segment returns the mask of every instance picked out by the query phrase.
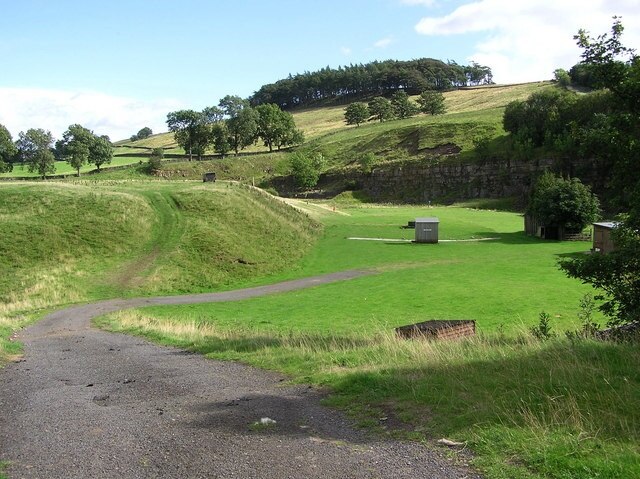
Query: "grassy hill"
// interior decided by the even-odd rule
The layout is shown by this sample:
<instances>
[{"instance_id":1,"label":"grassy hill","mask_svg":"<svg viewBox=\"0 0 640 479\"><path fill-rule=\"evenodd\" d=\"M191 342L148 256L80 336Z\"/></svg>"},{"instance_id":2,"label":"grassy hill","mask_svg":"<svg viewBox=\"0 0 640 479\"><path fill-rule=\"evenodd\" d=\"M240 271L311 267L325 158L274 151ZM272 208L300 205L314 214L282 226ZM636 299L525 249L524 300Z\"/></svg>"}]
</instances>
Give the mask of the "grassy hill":
<instances>
[{"instance_id":1,"label":"grassy hill","mask_svg":"<svg viewBox=\"0 0 640 479\"><path fill-rule=\"evenodd\" d=\"M447 151L459 151L462 161L474 161L474 139L479 137L498 138L503 137L502 116L505 107L510 101L527 98L531 93L553 87L549 81L515 85L500 85L445 92L446 114L439 116L420 115L408 119L389 121L384 123L370 122L359 127L346 125L344 121L344 106L332 106L298 110L292 112L297 125L305 132L306 142L299 150L310 152L321 152L327 161L329 171L337 172L356 167L357 161L364 153L374 153L381 162L408 161L422 161L428 156L441 154L439 147L445 146ZM216 171L219 178L236 180L268 186L274 178L287 174L287 152L269 154L263 145L254 145L244 151L242 156L196 162L177 162L165 163L162 176L184 178L199 179L204 171ZM177 146L171 133L163 133L139 141L122 143L116 151L117 155L127 155L134 151L149 151L154 147L163 147L167 153L183 154Z\"/></svg>"},{"instance_id":2,"label":"grassy hill","mask_svg":"<svg viewBox=\"0 0 640 479\"><path fill-rule=\"evenodd\" d=\"M329 168L334 170L353 167L358 158L366 153L372 152L382 161L419 161L442 145L455 145L465 155L473 150L473 139L482 136L494 138L504 134L502 127L502 115L504 108L510 101L527 98L533 92L552 87L548 81L515 85L500 85L457 90L444 93L447 114L435 117L420 115L404 120L396 120L383 123L371 122L359 127L347 126L344 121L344 106L329 106L292 111L296 124L305 133L306 143L300 148L304 151L317 151L322 153L328 161ZM199 162L165 162L164 176L199 179L204 171L216 171L219 178L266 184L275 177L287 173L286 161L287 153L269 154L267 148L259 143L244 150L240 160L230 156L223 160L214 160ZM133 141L125 140L116 142L112 164L105 168L139 164L155 148L163 148L166 155L184 155L184 150L178 146L172 133L159 133L142 140ZM10 173L0 174L0 178L7 177L38 177L19 166ZM101 178L121 178L140 177L140 172L131 171L126 173L116 172ZM76 172L64 162L56 164L56 174L72 175ZM84 174L94 168L88 164L81 170Z\"/></svg>"},{"instance_id":3,"label":"grassy hill","mask_svg":"<svg viewBox=\"0 0 640 479\"><path fill-rule=\"evenodd\" d=\"M109 182L77 181L64 183L0 183L0 330L5 333L35 311L63 304L109 297L175 293L222 289L281 271L296 261L313 245L319 226L304 214L261 192L234 185L173 184L165 182Z\"/></svg>"}]
</instances>

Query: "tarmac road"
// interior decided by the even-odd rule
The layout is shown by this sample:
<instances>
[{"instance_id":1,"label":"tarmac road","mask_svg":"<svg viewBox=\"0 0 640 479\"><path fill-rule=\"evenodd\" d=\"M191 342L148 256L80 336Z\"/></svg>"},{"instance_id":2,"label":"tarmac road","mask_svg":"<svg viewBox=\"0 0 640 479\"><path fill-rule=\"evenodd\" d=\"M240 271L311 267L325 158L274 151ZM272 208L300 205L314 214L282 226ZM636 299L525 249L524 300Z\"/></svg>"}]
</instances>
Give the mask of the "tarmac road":
<instances>
[{"instance_id":1,"label":"tarmac road","mask_svg":"<svg viewBox=\"0 0 640 479\"><path fill-rule=\"evenodd\" d=\"M353 427L340 412L321 406L322 393L307 386L285 386L286 377L231 362L212 361L185 351L155 345L138 338L93 329L89 324L92 317L119 310L148 305L229 301L346 280L369 273L365 271L351 271L230 292L182 296L108 301L72 307L52 314L19 334L25 345L24 359L0 370L0 459L11 463L6 471L10 478L393 478L480 478L473 471L434 448L379 437ZM267 417L277 422L263 427L252 425Z\"/></svg>"}]
</instances>

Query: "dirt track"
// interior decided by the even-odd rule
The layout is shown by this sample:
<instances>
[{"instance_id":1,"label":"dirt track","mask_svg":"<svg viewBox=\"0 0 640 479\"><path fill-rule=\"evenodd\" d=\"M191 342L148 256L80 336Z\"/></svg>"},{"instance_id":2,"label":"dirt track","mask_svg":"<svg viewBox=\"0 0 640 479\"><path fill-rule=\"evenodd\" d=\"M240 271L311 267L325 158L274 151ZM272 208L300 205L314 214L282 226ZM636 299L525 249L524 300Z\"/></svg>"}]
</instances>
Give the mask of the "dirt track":
<instances>
[{"instance_id":1,"label":"dirt track","mask_svg":"<svg viewBox=\"0 0 640 479\"><path fill-rule=\"evenodd\" d=\"M382 439L353 428L341 414L319 405L323 395L307 386L284 386L284 377L231 362L212 361L184 351L157 346L138 338L91 329L90 318L113 311L147 305L230 301L359 277L367 272L353 271L230 292L186 296L107 301L60 310L22 332L19 339L25 343L25 359L0 371L0 459L10 461L9 478L401 478L470 478L479 476L445 458L443 454L420 445ZM265 416L276 421L275 425L260 428L251 425Z\"/></svg>"}]
</instances>

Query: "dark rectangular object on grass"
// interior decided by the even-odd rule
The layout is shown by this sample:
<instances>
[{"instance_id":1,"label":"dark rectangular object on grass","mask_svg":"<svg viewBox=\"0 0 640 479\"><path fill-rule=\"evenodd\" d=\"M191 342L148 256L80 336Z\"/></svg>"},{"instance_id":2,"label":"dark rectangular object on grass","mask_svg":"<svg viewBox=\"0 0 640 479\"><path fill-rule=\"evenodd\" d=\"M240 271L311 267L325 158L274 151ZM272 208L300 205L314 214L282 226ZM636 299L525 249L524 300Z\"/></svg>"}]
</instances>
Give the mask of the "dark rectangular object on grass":
<instances>
[{"instance_id":1,"label":"dark rectangular object on grass","mask_svg":"<svg viewBox=\"0 0 640 479\"><path fill-rule=\"evenodd\" d=\"M216 173L214 172L207 172L203 174L203 182L215 182L216 180Z\"/></svg>"},{"instance_id":2,"label":"dark rectangular object on grass","mask_svg":"<svg viewBox=\"0 0 640 479\"><path fill-rule=\"evenodd\" d=\"M447 339L455 339L475 335L475 320L431 320L423 322L396 328L395 330L398 335L405 338Z\"/></svg>"}]
</instances>

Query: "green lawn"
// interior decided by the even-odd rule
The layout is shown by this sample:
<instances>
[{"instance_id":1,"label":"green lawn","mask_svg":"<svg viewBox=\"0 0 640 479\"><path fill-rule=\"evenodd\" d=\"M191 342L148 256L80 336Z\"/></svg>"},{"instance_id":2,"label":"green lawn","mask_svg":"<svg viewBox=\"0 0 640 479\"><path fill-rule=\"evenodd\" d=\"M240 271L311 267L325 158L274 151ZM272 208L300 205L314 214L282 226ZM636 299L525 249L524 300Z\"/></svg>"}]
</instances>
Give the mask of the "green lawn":
<instances>
[{"instance_id":1,"label":"green lawn","mask_svg":"<svg viewBox=\"0 0 640 479\"><path fill-rule=\"evenodd\" d=\"M451 207L340 207L336 213L299 201L298 206L321 218L326 228L319 243L302 261L285 272L245 284L255 284L353 268L373 268L378 274L341 283L234 303L156 307L123 312L98 320L104 327L132 333L193 350L214 358L240 361L289 374L293 380L331 388L329 403L348 410L363 424L388 433L387 424L403 424L400 433L423 441L444 437L466 442L478 455L475 463L492 478L615 478L638 477L640 470L638 443L640 419L640 354L635 346L584 342L574 344L563 338L563 330L578 328L578 300L591 289L565 277L556 267L558 258L588 251L590 243L549 242L525 237L519 214ZM474 340L440 344L398 340L392 327L428 319L476 319L480 336ZM399 227L417 216L439 216L441 239L498 238L493 241L471 243L455 242L434 245L348 240L351 236L394 239L410 238L413 232ZM546 342L535 341L528 331L543 310L551 314L556 339Z\"/></svg>"},{"instance_id":2,"label":"green lawn","mask_svg":"<svg viewBox=\"0 0 640 479\"><path fill-rule=\"evenodd\" d=\"M0 173L0 178L14 178L18 177L39 178L40 174L29 172L28 167L17 164L14 167L12 172L6 173ZM113 167L138 164L140 162L140 158L136 157L122 156L114 156L110 164L101 166L103 171ZM70 166L67 162L61 161L55 161L55 175L76 175L76 170ZM81 174L85 174L96 169L95 165L84 165L81 169Z\"/></svg>"}]
</instances>

